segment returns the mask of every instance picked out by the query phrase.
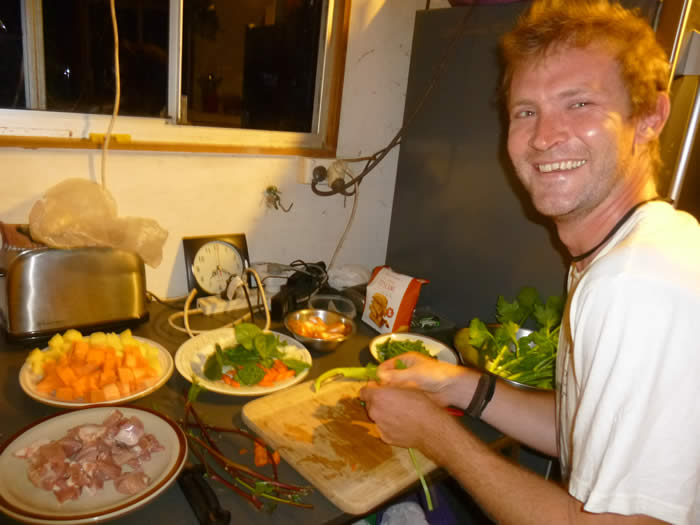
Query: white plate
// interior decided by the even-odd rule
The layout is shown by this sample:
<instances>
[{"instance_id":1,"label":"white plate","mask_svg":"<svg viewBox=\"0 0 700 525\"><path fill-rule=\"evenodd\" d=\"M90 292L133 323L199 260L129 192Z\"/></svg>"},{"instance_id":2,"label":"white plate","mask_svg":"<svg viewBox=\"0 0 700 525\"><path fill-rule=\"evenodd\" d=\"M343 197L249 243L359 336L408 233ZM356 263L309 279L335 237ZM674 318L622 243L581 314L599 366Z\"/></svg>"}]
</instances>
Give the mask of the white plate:
<instances>
[{"instance_id":1,"label":"white plate","mask_svg":"<svg viewBox=\"0 0 700 525\"><path fill-rule=\"evenodd\" d=\"M177 477L184 465L187 457L187 443L185 435L177 424L149 410L139 408L121 407L96 407L54 415L31 425L0 448L0 510L18 520L44 524L74 524L93 523L116 518L150 502L166 489ZM59 503L53 493L36 487L32 484L27 475L29 464L26 459L15 457L15 452L42 439L56 440L65 435L70 428L87 423L101 424L114 410L118 410L127 417L136 416L143 422L146 432L154 435L165 450L153 454L150 460L142 465L144 470L151 480L149 485L141 494L127 495L117 492L111 481L91 496L84 492L78 499Z\"/></svg>"},{"instance_id":2,"label":"white plate","mask_svg":"<svg viewBox=\"0 0 700 525\"><path fill-rule=\"evenodd\" d=\"M19 379L20 385L27 395L40 402L47 405L71 409L76 409L91 406L105 406L125 403L145 396L155 391L168 381L173 372L174 368L173 360L169 351L161 345L151 340L141 337L133 336L134 338L158 349L158 358L162 371L161 375L153 385L140 391L113 400L94 403L86 402L74 402L57 400L36 390L36 385L39 380L31 371L31 367L26 361L20 370ZM44 351L48 350L48 347L41 350Z\"/></svg>"},{"instance_id":3,"label":"white plate","mask_svg":"<svg viewBox=\"0 0 700 525\"><path fill-rule=\"evenodd\" d=\"M286 388L302 381L309 372L308 368L291 378L281 381L270 387L248 386L233 387L220 380L214 381L207 379L203 373L203 369L208 357L215 352L215 346L217 342L223 349L236 343L234 328L222 328L199 334L182 344L175 355L175 365L179 373L190 382L195 375L199 383L208 390L227 395L242 396L256 396L263 395ZM295 339L282 333L270 331L288 346L282 348L287 357L296 359L306 362L311 366L312 358L306 347Z\"/></svg>"},{"instance_id":4,"label":"white plate","mask_svg":"<svg viewBox=\"0 0 700 525\"><path fill-rule=\"evenodd\" d=\"M418 340L422 342L430 354L439 360L454 364L458 364L458 359L456 353L450 348L441 342L433 338L419 334L407 332L400 332L381 335L373 338L370 344L370 351L373 357L378 361L380 361L377 349L377 346L390 339L400 341L404 341L408 340L413 341Z\"/></svg>"}]
</instances>

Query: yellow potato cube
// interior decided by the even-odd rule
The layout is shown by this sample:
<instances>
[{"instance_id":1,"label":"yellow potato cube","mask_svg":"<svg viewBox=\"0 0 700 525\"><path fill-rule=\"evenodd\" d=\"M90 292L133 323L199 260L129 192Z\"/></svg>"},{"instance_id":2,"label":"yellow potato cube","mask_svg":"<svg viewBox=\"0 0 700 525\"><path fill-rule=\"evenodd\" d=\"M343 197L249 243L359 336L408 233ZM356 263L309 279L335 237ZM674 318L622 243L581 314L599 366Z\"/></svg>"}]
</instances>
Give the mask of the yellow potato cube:
<instances>
[{"instance_id":1,"label":"yellow potato cube","mask_svg":"<svg viewBox=\"0 0 700 525\"><path fill-rule=\"evenodd\" d=\"M89 341L91 345L98 346L102 346L106 345L107 339L107 335L103 332L94 332L89 337Z\"/></svg>"},{"instance_id":2,"label":"yellow potato cube","mask_svg":"<svg viewBox=\"0 0 700 525\"><path fill-rule=\"evenodd\" d=\"M63 335L63 337L64 341L73 343L71 342L79 341L83 339L83 335L78 330L74 329L68 329Z\"/></svg>"}]
</instances>

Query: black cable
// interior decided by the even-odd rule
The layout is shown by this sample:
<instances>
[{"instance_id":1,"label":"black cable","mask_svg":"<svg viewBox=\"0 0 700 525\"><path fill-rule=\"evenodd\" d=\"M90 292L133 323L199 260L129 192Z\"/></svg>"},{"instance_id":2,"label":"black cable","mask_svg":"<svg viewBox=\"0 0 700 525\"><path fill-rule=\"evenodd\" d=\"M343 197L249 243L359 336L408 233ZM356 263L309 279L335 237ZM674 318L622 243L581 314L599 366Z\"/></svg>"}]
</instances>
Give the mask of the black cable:
<instances>
[{"instance_id":1,"label":"black cable","mask_svg":"<svg viewBox=\"0 0 700 525\"><path fill-rule=\"evenodd\" d=\"M254 310L252 305L250 299L248 291L247 286L243 285L242 288L243 288L246 300L249 310L251 317L251 323L254 323L255 319L254 314Z\"/></svg>"},{"instance_id":2,"label":"black cable","mask_svg":"<svg viewBox=\"0 0 700 525\"><path fill-rule=\"evenodd\" d=\"M444 72L448 59L465 31L468 21L471 17L474 8L472 4L462 19L455 35L447 47L426 90L410 115L389 144L369 157L365 166L360 174L343 183L339 184L327 191L317 189L320 181L312 180L311 189L318 196L330 196L340 193L349 197L355 193L347 193L350 188L361 182L364 177L376 167L393 148L400 144L403 135L420 111L427 100L429 95ZM365 160L366 156L358 159L342 159L351 162L355 160Z\"/></svg>"}]
</instances>

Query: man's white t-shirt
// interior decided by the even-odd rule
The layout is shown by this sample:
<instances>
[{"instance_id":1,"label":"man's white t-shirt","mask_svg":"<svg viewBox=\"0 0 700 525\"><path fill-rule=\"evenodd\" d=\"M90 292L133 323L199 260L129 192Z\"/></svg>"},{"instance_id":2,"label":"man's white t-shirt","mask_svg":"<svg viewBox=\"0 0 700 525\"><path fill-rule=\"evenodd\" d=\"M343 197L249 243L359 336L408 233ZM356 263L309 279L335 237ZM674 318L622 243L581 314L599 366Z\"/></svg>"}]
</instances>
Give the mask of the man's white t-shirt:
<instances>
[{"instance_id":1,"label":"man's white t-shirt","mask_svg":"<svg viewBox=\"0 0 700 525\"><path fill-rule=\"evenodd\" d=\"M561 464L570 494L584 504L584 509L594 513L643 514L676 524L700 524L700 227L694 218L662 202L650 202L637 210L582 273L572 267L569 273L569 298L562 325L557 365L557 416Z\"/></svg>"}]
</instances>

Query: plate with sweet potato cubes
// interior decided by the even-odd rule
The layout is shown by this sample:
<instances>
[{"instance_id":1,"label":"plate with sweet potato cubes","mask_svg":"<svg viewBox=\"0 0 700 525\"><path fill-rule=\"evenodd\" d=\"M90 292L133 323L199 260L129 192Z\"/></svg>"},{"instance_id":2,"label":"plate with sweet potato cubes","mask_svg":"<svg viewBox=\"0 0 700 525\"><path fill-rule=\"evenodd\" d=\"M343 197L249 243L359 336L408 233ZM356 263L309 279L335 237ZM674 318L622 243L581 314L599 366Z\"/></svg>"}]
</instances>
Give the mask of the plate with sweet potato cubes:
<instances>
[{"instance_id":1,"label":"plate with sweet potato cubes","mask_svg":"<svg viewBox=\"0 0 700 525\"><path fill-rule=\"evenodd\" d=\"M35 348L29 354L20 370L19 381L24 392L35 400L47 405L71 409L97 405L110 405L124 403L146 396L164 385L173 373L174 365L170 352L161 345L151 340L133 335L128 329L118 334L101 332L84 335L77 330L71 329L62 334L56 334L50 339L46 348Z\"/></svg>"}]
</instances>

